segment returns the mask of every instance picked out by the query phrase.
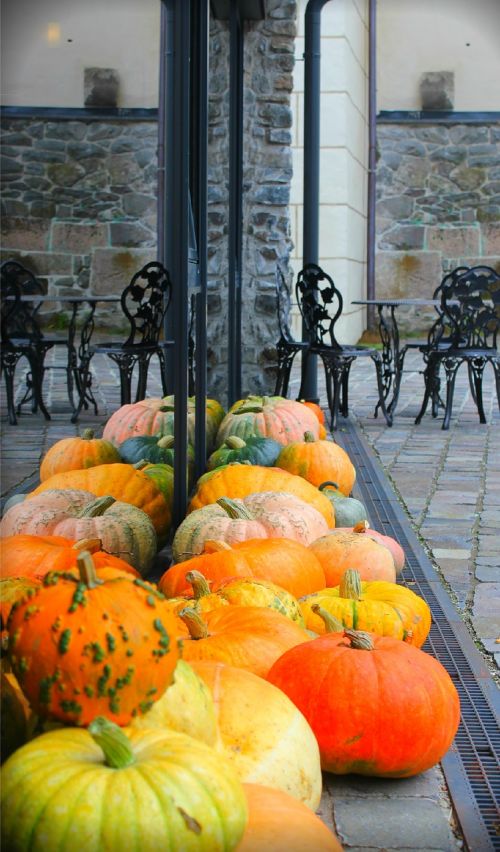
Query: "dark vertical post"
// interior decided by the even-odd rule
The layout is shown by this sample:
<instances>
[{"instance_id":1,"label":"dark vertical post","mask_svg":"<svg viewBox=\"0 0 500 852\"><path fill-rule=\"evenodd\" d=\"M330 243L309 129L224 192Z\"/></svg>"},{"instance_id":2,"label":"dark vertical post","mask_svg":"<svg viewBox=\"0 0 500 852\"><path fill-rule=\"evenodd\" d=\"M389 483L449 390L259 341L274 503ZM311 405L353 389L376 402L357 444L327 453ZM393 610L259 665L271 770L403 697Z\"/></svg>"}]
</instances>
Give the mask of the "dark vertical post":
<instances>
[{"instance_id":1,"label":"dark vertical post","mask_svg":"<svg viewBox=\"0 0 500 852\"><path fill-rule=\"evenodd\" d=\"M160 42L159 77L158 124L157 182L157 258L161 263L165 263L165 142L165 107L166 71L167 61L166 57L167 49L167 10L165 5L162 1L160 9Z\"/></svg>"},{"instance_id":2,"label":"dark vertical post","mask_svg":"<svg viewBox=\"0 0 500 852\"><path fill-rule=\"evenodd\" d=\"M376 194L376 58L376 0L369 0L369 60L368 83L369 88L368 107L368 125L369 141L368 164L367 209L367 299L375 299L375 216ZM368 306L368 328L372 331L375 327L375 306Z\"/></svg>"},{"instance_id":3,"label":"dark vertical post","mask_svg":"<svg viewBox=\"0 0 500 852\"><path fill-rule=\"evenodd\" d=\"M174 147L173 138L175 124L174 101L174 36L175 0L162 0L161 6L160 65L159 98L158 120L159 126L159 137L158 156L160 169L158 179L158 257L172 273L171 266L173 251L172 230L169 226L168 218L171 214L168 201L167 181L171 181L171 174L167 176L167 164ZM165 339L175 339L175 323L172 303L165 318L164 333ZM169 391L173 392L175 358L167 356L167 382Z\"/></svg>"},{"instance_id":4,"label":"dark vertical post","mask_svg":"<svg viewBox=\"0 0 500 852\"><path fill-rule=\"evenodd\" d=\"M231 0L230 15L230 60L229 64L230 84L229 135L229 218L228 251L228 401L229 405L241 397L242 348L241 331L241 318L242 298L241 294L242 208L242 165L243 143L243 32L237 0Z\"/></svg>"},{"instance_id":5,"label":"dark vertical post","mask_svg":"<svg viewBox=\"0 0 500 852\"><path fill-rule=\"evenodd\" d=\"M196 414L195 437L195 475L197 479L206 470L206 421L205 416L207 388L207 369L206 358L207 342L206 319L207 289L207 182L208 160L208 92L209 58L208 48L209 30L209 0L193 0L192 17L195 24L192 28L192 92L191 141L190 146L193 153L191 164L191 193L197 244L198 266L198 276L195 300L195 315L196 319L195 338L196 363L195 368L195 410Z\"/></svg>"},{"instance_id":6,"label":"dark vertical post","mask_svg":"<svg viewBox=\"0 0 500 852\"><path fill-rule=\"evenodd\" d=\"M165 112L167 146L165 187L166 191L166 219L165 223L167 251L166 259L173 285L171 319L173 330L175 366L173 380L175 403L174 424L175 444L173 517L173 528L177 527L185 516L187 501L187 467L188 331L188 264L189 224L190 62L190 4L181 0L165 0L169 29L168 41L171 54L167 54L167 86Z\"/></svg>"},{"instance_id":7,"label":"dark vertical post","mask_svg":"<svg viewBox=\"0 0 500 852\"><path fill-rule=\"evenodd\" d=\"M304 145L303 250L303 264L317 263L319 255L319 188L320 166L320 105L321 11L327 0L309 0L305 11L304 98ZM304 396L308 399L317 399L317 356L310 356L302 369L302 384ZM306 331L303 325L303 338L306 339Z\"/></svg>"}]
</instances>

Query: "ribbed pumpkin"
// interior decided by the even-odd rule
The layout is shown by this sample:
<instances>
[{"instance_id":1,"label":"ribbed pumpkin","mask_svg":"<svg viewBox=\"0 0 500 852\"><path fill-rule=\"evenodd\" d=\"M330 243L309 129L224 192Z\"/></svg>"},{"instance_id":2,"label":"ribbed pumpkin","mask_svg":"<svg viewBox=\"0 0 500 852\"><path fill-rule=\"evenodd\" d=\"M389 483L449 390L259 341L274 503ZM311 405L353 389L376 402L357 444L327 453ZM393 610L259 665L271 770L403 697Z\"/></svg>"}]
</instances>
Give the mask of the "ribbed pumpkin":
<instances>
[{"instance_id":1,"label":"ribbed pumpkin","mask_svg":"<svg viewBox=\"0 0 500 852\"><path fill-rule=\"evenodd\" d=\"M168 396L164 398L149 398L136 403L121 406L108 420L103 431L103 437L118 446L128 439L140 435L147 435L158 436L174 434L174 396ZM207 455L212 451L218 428L224 416L224 409L215 399L206 399L206 435ZM195 445L195 397L189 397L187 408L188 440L191 445Z\"/></svg>"},{"instance_id":2,"label":"ribbed pumpkin","mask_svg":"<svg viewBox=\"0 0 500 852\"><path fill-rule=\"evenodd\" d=\"M189 631L188 636L182 636L182 658L189 662L197 660L212 660L245 669L261 677L265 677L271 666L287 649L310 640L310 634L279 612L268 608L245 606L226 606L200 614L188 606L177 614L183 620Z\"/></svg>"},{"instance_id":3,"label":"ribbed pumpkin","mask_svg":"<svg viewBox=\"0 0 500 852\"><path fill-rule=\"evenodd\" d=\"M301 713L284 693L263 679L243 669L210 661L193 661L191 665L196 673L202 678L212 695L216 715L217 731L216 750L231 762L241 782L249 781L285 791L313 810L319 806L322 784L319 751L313 732Z\"/></svg>"},{"instance_id":4,"label":"ribbed pumpkin","mask_svg":"<svg viewBox=\"0 0 500 852\"><path fill-rule=\"evenodd\" d=\"M65 728L39 736L13 754L2 768L2 846L5 851L35 849L95 852L139 849L143 852L188 852L226 852L235 848L243 834L247 819L247 805L241 785L230 764L210 747L185 735L167 730L123 730L99 716L87 729Z\"/></svg>"},{"instance_id":5,"label":"ribbed pumpkin","mask_svg":"<svg viewBox=\"0 0 500 852\"><path fill-rule=\"evenodd\" d=\"M328 440L319 440L311 431L306 431L300 439L283 448L276 462L276 466L302 477L317 487L327 480L336 482L340 491L345 495L350 494L354 485L356 474L355 469L347 453L338 444Z\"/></svg>"},{"instance_id":6,"label":"ribbed pumpkin","mask_svg":"<svg viewBox=\"0 0 500 852\"><path fill-rule=\"evenodd\" d=\"M396 583L380 581L362 582L357 571L350 569L345 572L339 587L327 588L309 596L303 597L299 602L307 628L318 634L329 632L321 615L314 608L319 607L340 621L343 627L368 631L378 635L389 636L403 640L417 647L421 647L428 635L431 625L431 613L428 605L422 598L409 589Z\"/></svg>"},{"instance_id":7,"label":"ribbed pumpkin","mask_svg":"<svg viewBox=\"0 0 500 852\"><path fill-rule=\"evenodd\" d=\"M221 497L214 503L193 511L182 521L175 533L172 545L173 562L180 562L202 552L205 541L214 539L224 541L229 544L254 538L288 538L307 545L328 531L329 527L324 517L318 510L301 499L285 492L266 492L250 494L241 500Z\"/></svg>"},{"instance_id":8,"label":"ribbed pumpkin","mask_svg":"<svg viewBox=\"0 0 500 852\"><path fill-rule=\"evenodd\" d=\"M84 553L77 557L79 573L51 573L44 578L43 585L12 608L7 627L9 634L9 657L13 670L34 710L41 718L52 718L72 724L87 725L98 714L104 712L119 724L127 724L135 714L145 712L170 683L178 655L176 619L164 604L163 597L150 585L123 572L96 573L90 554Z\"/></svg>"},{"instance_id":9,"label":"ribbed pumpkin","mask_svg":"<svg viewBox=\"0 0 500 852\"><path fill-rule=\"evenodd\" d=\"M344 530L339 528L331 531L318 539L309 546L310 550L315 554L322 565L325 573L327 587L334 587L339 585L345 571L349 568L353 568L359 571L362 580L368 581L375 580L384 580L388 582L396 582L396 571L393 557L389 549L364 534L362 528L358 531Z\"/></svg>"},{"instance_id":10,"label":"ribbed pumpkin","mask_svg":"<svg viewBox=\"0 0 500 852\"><path fill-rule=\"evenodd\" d=\"M312 485L302 478L281 469L254 465L238 464L231 464L216 469L203 475L198 481L197 488L189 506L189 512L206 505L215 503L220 497L243 498L253 493L270 491L285 492L292 494L313 506L325 517L329 527L333 527L335 522L333 508L329 500Z\"/></svg>"},{"instance_id":11,"label":"ribbed pumpkin","mask_svg":"<svg viewBox=\"0 0 500 852\"><path fill-rule=\"evenodd\" d=\"M340 491L336 482L326 481L319 486L319 490L331 501L334 508L336 528L341 527L353 527L360 522L364 523L367 519L367 512L363 503L355 498L348 497Z\"/></svg>"},{"instance_id":12,"label":"ribbed pumpkin","mask_svg":"<svg viewBox=\"0 0 500 852\"><path fill-rule=\"evenodd\" d=\"M75 569L78 555L84 550L89 551L98 570L107 567L136 577L140 574L128 563L112 554L102 551L100 539L82 539L77 541L59 536L48 536L20 534L0 539L0 551L1 571L2 577L21 577L41 579L50 571L69 571Z\"/></svg>"},{"instance_id":13,"label":"ribbed pumpkin","mask_svg":"<svg viewBox=\"0 0 500 852\"><path fill-rule=\"evenodd\" d=\"M217 740L217 725L215 707L211 692L203 680L190 664L179 658L174 671L172 683L144 715L135 716L130 723L131 728L146 729L150 728L169 729L186 734L213 746Z\"/></svg>"},{"instance_id":14,"label":"ribbed pumpkin","mask_svg":"<svg viewBox=\"0 0 500 852\"><path fill-rule=\"evenodd\" d=\"M55 474L70 470L84 469L98 465L120 462L120 455L112 443L107 440L94 437L93 429L85 429L82 433L81 437L75 436L64 438L56 442L46 453L42 461L40 469L40 478L42 482Z\"/></svg>"},{"instance_id":15,"label":"ribbed pumpkin","mask_svg":"<svg viewBox=\"0 0 500 852\"><path fill-rule=\"evenodd\" d=\"M231 547L222 542L207 542L203 553L194 558L170 567L159 580L159 588L169 598L191 593L191 587L186 578L187 572L195 570L214 583L230 578L239 577L269 580L288 591L297 598L319 590L325 587L325 574L319 562L310 549L297 542L286 539L258 539L239 543Z\"/></svg>"},{"instance_id":16,"label":"ribbed pumpkin","mask_svg":"<svg viewBox=\"0 0 500 852\"><path fill-rule=\"evenodd\" d=\"M297 599L286 590L270 581L253 578L228 578L213 584L211 589L204 575L191 570L186 576L193 589L193 598L191 602L186 601L187 605L192 606L199 612L198 605L209 599L219 601L225 604L240 606L258 606L273 609L289 618L300 626L304 628L304 621ZM218 606L217 602L213 607L207 606L204 611Z\"/></svg>"},{"instance_id":17,"label":"ribbed pumpkin","mask_svg":"<svg viewBox=\"0 0 500 852\"><path fill-rule=\"evenodd\" d=\"M276 440L280 445L284 446L303 437L304 432L310 430L318 439L320 431L320 424L315 414L306 407L296 401L277 396L250 396L233 404L220 424L216 438L216 446L220 447L230 435L236 435L245 440L250 437L255 436L267 437Z\"/></svg>"},{"instance_id":18,"label":"ribbed pumpkin","mask_svg":"<svg viewBox=\"0 0 500 852\"><path fill-rule=\"evenodd\" d=\"M299 402L309 408L314 413L321 425L325 426L326 422L325 414L323 410L318 403L307 400L300 399ZM324 436L319 435L323 438Z\"/></svg>"},{"instance_id":19,"label":"ribbed pumpkin","mask_svg":"<svg viewBox=\"0 0 500 852\"><path fill-rule=\"evenodd\" d=\"M89 492L73 490L62 490L54 492L47 491L10 509L2 521L2 534L13 534L52 535L79 540L86 538L98 538L101 542L101 549L118 557L132 565L145 576L149 571L157 551L157 537L152 521L145 512L133 505L116 500L110 494L97 498Z\"/></svg>"},{"instance_id":20,"label":"ribbed pumpkin","mask_svg":"<svg viewBox=\"0 0 500 852\"><path fill-rule=\"evenodd\" d=\"M367 633L346 630L342 633L327 634L288 651L275 663L268 675L268 680L286 693L307 718L318 740L323 770L337 774L353 773L384 777L410 777L425 771L437 763L448 750L458 728L460 713L458 694L449 675L438 660L419 649L400 640Z\"/></svg>"},{"instance_id":21,"label":"ribbed pumpkin","mask_svg":"<svg viewBox=\"0 0 500 852\"><path fill-rule=\"evenodd\" d=\"M244 440L236 435L230 435L217 450L212 453L207 462L207 471L212 470L223 465L235 462L247 462L254 465L273 466L281 450L281 444L271 438L256 436L251 436Z\"/></svg>"},{"instance_id":22,"label":"ribbed pumpkin","mask_svg":"<svg viewBox=\"0 0 500 852\"><path fill-rule=\"evenodd\" d=\"M49 489L82 489L90 492L96 496L110 495L121 501L137 506L149 515L159 537L165 536L171 525L171 510L167 500L150 477L143 472L126 463L100 465L86 470L70 471L52 476L27 495L29 499Z\"/></svg>"},{"instance_id":23,"label":"ribbed pumpkin","mask_svg":"<svg viewBox=\"0 0 500 852\"><path fill-rule=\"evenodd\" d=\"M342 852L342 848L336 837L322 820L305 805L285 792L262 784L251 784L244 783L243 787L246 795L249 814L247 825L242 839L234 852Z\"/></svg>"}]
</instances>

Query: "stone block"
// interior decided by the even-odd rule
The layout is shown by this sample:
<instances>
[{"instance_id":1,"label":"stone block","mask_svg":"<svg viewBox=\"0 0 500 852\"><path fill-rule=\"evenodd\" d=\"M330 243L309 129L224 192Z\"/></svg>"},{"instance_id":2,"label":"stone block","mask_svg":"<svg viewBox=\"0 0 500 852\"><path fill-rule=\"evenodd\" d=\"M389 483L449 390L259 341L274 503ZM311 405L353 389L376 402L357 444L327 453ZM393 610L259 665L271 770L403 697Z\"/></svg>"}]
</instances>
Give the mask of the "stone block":
<instances>
[{"instance_id":1,"label":"stone block","mask_svg":"<svg viewBox=\"0 0 500 852\"><path fill-rule=\"evenodd\" d=\"M56 250L64 251L79 254L89 253L93 248L105 246L109 245L109 233L107 224L84 224L74 223L54 222L52 225L52 247Z\"/></svg>"},{"instance_id":2,"label":"stone block","mask_svg":"<svg viewBox=\"0 0 500 852\"><path fill-rule=\"evenodd\" d=\"M152 245L156 243L156 235L146 228L138 221L134 222L110 222L110 237L111 245L116 247L120 246L133 247Z\"/></svg>"},{"instance_id":3,"label":"stone block","mask_svg":"<svg viewBox=\"0 0 500 852\"><path fill-rule=\"evenodd\" d=\"M454 106L454 72L450 71L430 71L422 73L419 86L422 110L452 110Z\"/></svg>"},{"instance_id":4,"label":"stone block","mask_svg":"<svg viewBox=\"0 0 500 852\"><path fill-rule=\"evenodd\" d=\"M478 226L446 228L429 226L427 230L427 247L432 251L440 251L446 257L458 257L468 254L479 253L480 249L480 231Z\"/></svg>"},{"instance_id":5,"label":"stone block","mask_svg":"<svg viewBox=\"0 0 500 852\"><path fill-rule=\"evenodd\" d=\"M433 251L400 252L378 251L376 257L376 292L378 298L391 297L422 298L431 297L442 276L441 253Z\"/></svg>"},{"instance_id":6,"label":"stone block","mask_svg":"<svg viewBox=\"0 0 500 852\"><path fill-rule=\"evenodd\" d=\"M422 249L424 245L425 228L421 226L404 225L396 226L386 233L379 242L379 249L396 249L407 250Z\"/></svg>"},{"instance_id":7,"label":"stone block","mask_svg":"<svg viewBox=\"0 0 500 852\"><path fill-rule=\"evenodd\" d=\"M377 203L376 210L377 222L380 216L384 216L391 219L395 219L399 220L408 218L412 214L414 206L414 200L406 195L398 195L387 198L384 198Z\"/></svg>"},{"instance_id":8,"label":"stone block","mask_svg":"<svg viewBox=\"0 0 500 852\"><path fill-rule=\"evenodd\" d=\"M135 273L146 263L156 259L156 251L152 249L115 249L97 248L92 251L91 280L91 291L97 295L119 295Z\"/></svg>"},{"instance_id":9,"label":"stone block","mask_svg":"<svg viewBox=\"0 0 500 852\"><path fill-rule=\"evenodd\" d=\"M38 277L45 276L72 274L72 256L68 254L60 254L52 252L22 252L12 252L8 255L13 259L17 260L33 272Z\"/></svg>"},{"instance_id":10,"label":"stone block","mask_svg":"<svg viewBox=\"0 0 500 852\"><path fill-rule=\"evenodd\" d=\"M85 169L80 165L70 162L64 163L50 163L47 169L47 175L52 182L57 185L67 187L71 187L85 175Z\"/></svg>"},{"instance_id":11,"label":"stone block","mask_svg":"<svg viewBox=\"0 0 500 852\"><path fill-rule=\"evenodd\" d=\"M500 256L500 222L496 223L484 223L481 227L481 231L483 242L483 251L485 255Z\"/></svg>"},{"instance_id":12,"label":"stone block","mask_svg":"<svg viewBox=\"0 0 500 852\"><path fill-rule=\"evenodd\" d=\"M132 153L114 155L109 161L110 183L115 186L120 185L129 185L142 177L142 171Z\"/></svg>"},{"instance_id":13,"label":"stone block","mask_svg":"<svg viewBox=\"0 0 500 852\"><path fill-rule=\"evenodd\" d=\"M84 69L84 103L86 107L116 107L118 102L119 82L119 76L116 69L109 68L89 67Z\"/></svg>"},{"instance_id":14,"label":"stone block","mask_svg":"<svg viewBox=\"0 0 500 852\"><path fill-rule=\"evenodd\" d=\"M1 224L2 242L5 249L17 249L31 251L42 251L47 250L50 227L50 221L43 219L35 219L12 217L3 217Z\"/></svg>"}]
</instances>

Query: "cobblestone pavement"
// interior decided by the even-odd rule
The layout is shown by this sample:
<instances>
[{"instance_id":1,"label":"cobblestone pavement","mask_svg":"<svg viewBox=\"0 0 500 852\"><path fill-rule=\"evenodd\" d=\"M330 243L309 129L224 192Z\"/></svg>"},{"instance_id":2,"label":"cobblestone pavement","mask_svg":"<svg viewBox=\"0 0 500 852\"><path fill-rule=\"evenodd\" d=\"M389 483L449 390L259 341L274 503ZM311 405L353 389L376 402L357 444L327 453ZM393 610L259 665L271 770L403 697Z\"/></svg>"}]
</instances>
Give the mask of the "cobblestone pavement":
<instances>
[{"instance_id":1,"label":"cobblestone pavement","mask_svg":"<svg viewBox=\"0 0 500 852\"><path fill-rule=\"evenodd\" d=\"M497 519L500 501L499 415L492 374L485 375L485 406L488 422L481 426L469 391L465 367L458 373L452 422L448 431L441 430L441 420L426 415L418 427L413 423L424 391L419 354L410 353L407 362L395 424L389 429L383 418L373 419L376 397L374 367L366 362L353 365L350 386L350 410L367 442L375 451L411 523L421 539L450 598L468 626L493 675L497 678L500 659L500 536ZM353 852L389 852L402 849L446 852L464 847L439 765L413 779L395 780L326 777L321 809L322 818L336 830L345 848ZM2 384L1 484L3 497L31 488L43 454L58 438L78 433L86 426L94 427L98 435L108 417L119 406L119 388L116 371L107 357L94 357L94 390L100 414L84 411L77 425L71 424L63 371L50 370L47 375L46 403L53 416L49 423L25 407L17 427L8 425ZM153 397L161 394L157 370L154 364L147 393ZM322 371L317 372L321 405L327 405ZM300 378L295 370L289 397L297 393Z\"/></svg>"}]
</instances>

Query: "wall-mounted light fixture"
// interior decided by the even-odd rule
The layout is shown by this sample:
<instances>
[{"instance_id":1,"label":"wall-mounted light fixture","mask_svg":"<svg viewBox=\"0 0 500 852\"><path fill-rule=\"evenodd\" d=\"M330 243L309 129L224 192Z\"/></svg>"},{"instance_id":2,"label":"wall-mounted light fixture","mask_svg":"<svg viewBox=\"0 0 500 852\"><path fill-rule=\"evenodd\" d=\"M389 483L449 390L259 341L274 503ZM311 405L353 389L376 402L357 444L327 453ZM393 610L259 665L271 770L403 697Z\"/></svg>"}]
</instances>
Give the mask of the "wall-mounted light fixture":
<instances>
[{"instance_id":1,"label":"wall-mounted light fixture","mask_svg":"<svg viewBox=\"0 0 500 852\"><path fill-rule=\"evenodd\" d=\"M47 24L46 36L49 46L55 46L60 43L61 35L61 28L59 23L51 22Z\"/></svg>"}]
</instances>

